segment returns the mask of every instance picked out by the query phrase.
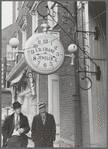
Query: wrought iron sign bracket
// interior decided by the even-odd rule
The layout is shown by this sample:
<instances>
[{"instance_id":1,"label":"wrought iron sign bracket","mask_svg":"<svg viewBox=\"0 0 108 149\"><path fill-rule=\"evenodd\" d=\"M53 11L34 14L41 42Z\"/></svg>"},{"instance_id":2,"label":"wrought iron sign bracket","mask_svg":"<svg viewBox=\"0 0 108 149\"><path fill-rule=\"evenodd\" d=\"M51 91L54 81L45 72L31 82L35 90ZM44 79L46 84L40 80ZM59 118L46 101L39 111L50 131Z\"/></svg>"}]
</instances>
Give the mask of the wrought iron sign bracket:
<instances>
[{"instance_id":1,"label":"wrought iron sign bracket","mask_svg":"<svg viewBox=\"0 0 108 149\"><path fill-rule=\"evenodd\" d=\"M78 73L95 73L96 75L96 80L100 81L101 72L100 67L101 66L96 66L96 72L90 71L81 71L77 70Z\"/></svg>"},{"instance_id":2,"label":"wrought iron sign bracket","mask_svg":"<svg viewBox=\"0 0 108 149\"><path fill-rule=\"evenodd\" d=\"M92 81L88 76L87 78L86 73L94 73L96 76L96 80L100 80L101 73L100 66L97 65L89 55L86 51L85 52L83 47L83 49L77 44L76 43L71 36L72 36L76 33L79 32L86 33L90 34L90 33L94 34L95 38L95 40L98 40L99 36L99 29L96 25L94 31L83 31L77 30L77 26L76 22L75 15L70 12L68 8L69 4L67 1L67 3L63 3L63 4L57 1L52 1L54 2L52 6L49 8L48 4L45 3L45 1L41 1L37 6L37 12L43 19L44 21L49 15L51 19L51 20L57 24L71 40L74 44L76 44L77 48L79 48L84 54L84 59L88 58L94 65L95 63L96 68L96 72L91 71L87 71L86 68L85 68L80 71L81 70L77 70L77 73L83 73L86 75L82 78L81 78L86 84L88 80L89 82L89 83L86 89L85 86L81 86L79 83L79 85L81 89L86 90L90 89L92 86ZM63 25L63 27L56 21L54 17L56 16L55 12L52 16L52 11L54 8L55 7L61 8L63 9L63 13L61 14L63 18L62 17L62 21L65 26L65 24L67 25L68 23L68 27L65 27L65 30ZM74 65L75 54L74 56L73 53L71 54L65 54L65 57L70 57L71 59L71 65ZM42 9L43 9L47 10L45 12L47 13L43 13ZM84 64L85 66L85 61ZM77 56L76 58L78 58Z\"/></svg>"},{"instance_id":3,"label":"wrought iron sign bracket","mask_svg":"<svg viewBox=\"0 0 108 149\"><path fill-rule=\"evenodd\" d=\"M98 40L99 34L99 30L98 26L95 26L95 32L89 31L82 31L76 30L76 32L89 33L94 33L95 37L95 40Z\"/></svg>"}]
</instances>

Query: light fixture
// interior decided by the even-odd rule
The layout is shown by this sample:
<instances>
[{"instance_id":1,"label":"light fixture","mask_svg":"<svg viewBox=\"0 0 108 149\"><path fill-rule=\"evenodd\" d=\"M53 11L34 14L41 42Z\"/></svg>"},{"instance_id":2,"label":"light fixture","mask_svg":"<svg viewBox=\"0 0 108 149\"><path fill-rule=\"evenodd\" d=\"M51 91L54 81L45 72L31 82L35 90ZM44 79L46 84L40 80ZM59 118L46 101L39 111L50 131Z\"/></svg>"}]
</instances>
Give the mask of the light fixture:
<instances>
[{"instance_id":1,"label":"light fixture","mask_svg":"<svg viewBox=\"0 0 108 149\"><path fill-rule=\"evenodd\" d=\"M17 48L19 44L19 40L18 39L13 37L13 38L10 39L9 43L11 46L11 47L16 49ZM13 53L24 53L24 51L22 50L17 50L13 51Z\"/></svg>"},{"instance_id":2,"label":"light fixture","mask_svg":"<svg viewBox=\"0 0 108 149\"><path fill-rule=\"evenodd\" d=\"M68 51L72 54L68 55L70 54L65 54L65 56L71 57L71 65L74 65L74 61L75 55L74 54L77 50L77 46L74 44L70 44L68 47Z\"/></svg>"},{"instance_id":3,"label":"light fixture","mask_svg":"<svg viewBox=\"0 0 108 149\"><path fill-rule=\"evenodd\" d=\"M16 38L11 38L9 42L9 44L10 44L12 48L17 48L17 47L19 44L19 40Z\"/></svg>"}]
</instances>

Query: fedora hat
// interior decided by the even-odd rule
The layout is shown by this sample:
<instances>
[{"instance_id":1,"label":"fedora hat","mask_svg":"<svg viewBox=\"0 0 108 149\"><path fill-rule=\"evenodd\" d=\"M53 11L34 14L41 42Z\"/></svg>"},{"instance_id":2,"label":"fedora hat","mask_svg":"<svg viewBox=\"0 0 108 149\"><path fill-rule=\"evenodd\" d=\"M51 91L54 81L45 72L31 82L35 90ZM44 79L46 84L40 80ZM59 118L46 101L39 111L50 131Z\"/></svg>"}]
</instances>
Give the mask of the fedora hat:
<instances>
[{"instance_id":1,"label":"fedora hat","mask_svg":"<svg viewBox=\"0 0 108 149\"><path fill-rule=\"evenodd\" d=\"M14 101L12 108L15 109L21 108L22 105L17 101L15 103Z\"/></svg>"},{"instance_id":2,"label":"fedora hat","mask_svg":"<svg viewBox=\"0 0 108 149\"><path fill-rule=\"evenodd\" d=\"M40 101L39 103L38 101L38 107L39 109L43 107L45 107L46 104L45 103Z\"/></svg>"}]
</instances>

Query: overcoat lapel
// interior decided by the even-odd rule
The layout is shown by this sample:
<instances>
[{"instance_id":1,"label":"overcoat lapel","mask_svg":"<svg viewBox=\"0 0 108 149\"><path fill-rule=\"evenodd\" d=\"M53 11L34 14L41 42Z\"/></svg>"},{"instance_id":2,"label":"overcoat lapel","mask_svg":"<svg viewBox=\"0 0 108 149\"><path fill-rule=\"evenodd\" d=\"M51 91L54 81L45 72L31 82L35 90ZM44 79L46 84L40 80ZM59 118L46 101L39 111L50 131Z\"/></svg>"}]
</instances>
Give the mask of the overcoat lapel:
<instances>
[{"instance_id":1,"label":"overcoat lapel","mask_svg":"<svg viewBox=\"0 0 108 149\"><path fill-rule=\"evenodd\" d=\"M39 122L41 126L41 127L45 128L49 122L49 119L47 111L46 113L46 118L45 125L43 124L42 119L40 113L39 116Z\"/></svg>"},{"instance_id":2,"label":"overcoat lapel","mask_svg":"<svg viewBox=\"0 0 108 149\"><path fill-rule=\"evenodd\" d=\"M20 117L20 123L19 121L20 126L20 128L23 122L23 114L21 112Z\"/></svg>"},{"instance_id":3,"label":"overcoat lapel","mask_svg":"<svg viewBox=\"0 0 108 149\"><path fill-rule=\"evenodd\" d=\"M39 122L41 127L44 127L41 116L39 113Z\"/></svg>"},{"instance_id":4,"label":"overcoat lapel","mask_svg":"<svg viewBox=\"0 0 108 149\"><path fill-rule=\"evenodd\" d=\"M49 122L49 119L47 111L46 113L46 117L45 126L43 127L46 127Z\"/></svg>"},{"instance_id":5,"label":"overcoat lapel","mask_svg":"<svg viewBox=\"0 0 108 149\"><path fill-rule=\"evenodd\" d=\"M12 126L10 130L10 134L9 134L10 136L13 132L15 125L14 112L11 116L11 126Z\"/></svg>"}]
</instances>

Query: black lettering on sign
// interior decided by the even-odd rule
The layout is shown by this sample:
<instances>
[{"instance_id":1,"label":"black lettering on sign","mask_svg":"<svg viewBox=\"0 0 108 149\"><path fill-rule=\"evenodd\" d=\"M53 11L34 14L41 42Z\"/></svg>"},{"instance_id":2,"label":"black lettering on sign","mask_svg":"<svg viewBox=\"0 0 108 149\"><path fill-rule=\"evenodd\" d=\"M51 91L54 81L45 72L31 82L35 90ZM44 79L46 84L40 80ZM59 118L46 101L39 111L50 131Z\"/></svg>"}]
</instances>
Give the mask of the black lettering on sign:
<instances>
[{"instance_id":1,"label":"black lettering on sign","mask_svg":"<svg viewBox=\"0 0 108 149\"><path fill-rule=\"evenodd\" d=\"M48 51L48 48L45 48L45 51Z\"/></svg>"},{"instance_id":2,"label":"black lettering on sign","mask_svg":"<svg viewBox=\"0 0 108 149\"><path fill-rule=\"evenodd\" d=\"M39 66L40 62L40 61L37 61Z\"/></svg>"},{"instance_id":3,"label":"black lettering on sign","mask_svg":"<svg viewBox=\"0 0 108 149\"><path fill-rule=\"evenodd\" d=\"M44 39L43 42L44 43L48 43L48 39Z\"/></svg>"},{"instance_id":4,"label":"black lettering on sign","mask_svg":"<svg viewBox=\"0 0 108 149\"><path fill-rule=\"evenodd\" d=\"M53 63L51 62L48 64L51 66L53 66Z\"/></svg>"},{"instance_id":5,"label":"black lettering on sign","mask_svg":"<svg viewBox=\"0 0 108 149\"><path fill-rule=\"evenodd\" d=\"M42 65L45 67L47 67L47 64L45 63Z\"/></svg>"},{"instance_id":6,"label":"black lettering on sign","mask_svg":"<svg viewBox=\"0 0 108 149\"><path fill-rule=\"evenodd\" d=\"M54 50L51 49L50 52L54 53Z\"/></svg>"},{"instance_id":7,"label":"black lettering on sign","mask_svg":"<svg viewBox=\"0 0 108 149\"><path fill-rule=\"evenodd\" d=\"M52 62L53 61L53 57L51 57Z\"/></svg>"},{"instance_id":8,"label":"black lettering on sign","mask_svg":"<svg viewBox=\"0 0 108 149\"><path fill-rule=\"evenodd\" d=\"M54 61L57 62L57 58L56 57Z\"/></svg>"},{"instance_id":9,"label":"black lettering on sign","mask_svg":"<svg viewBox=\"0 0 108 149\"><path fill-rule=\"evenodd\" d=\"M57 51L56 56L59 56L59 52L58 53Z\"/></svg>"},{"instance_id":10,"label":"black lettering on sign","mask_svg":"<svg viewBox=\"0 0 108 149\"><path fill-rule=\"evenodd\" d=\"M41 48L38 48L39 51L41 51Z\"/></svg>"},{"instance_id":11,"label":"black lettering on sign","mask_svg":"<svg viewBox=\"0 0 108 149\"><path fill-rule=\"evenodd\" d=\"M36 53L37 52L37 48L35 48Z\"/></svg>"},{"instance_id":12,"label":"black lettering on sign","mask_svg":"<svg viewBox=\"0 0 108 149\"><path fill-rule=\"evenodd\" d=\"M54 50L57 50L57 46L54 46Z\"/></svg>"},{"instance_id":13,"label":"black lettering on sign","mask_svg":"<svg viewBox=\"0 0 108 149\"><path fill-rule=\"evenodd\" d=\"M34 54L34 50L31 50L31 54Z\"/></svg>"},{"instance_id":14,"label":"black lettering on sign","mask_svg":"<svg viewBox=\"0 0 108 149\"><path fill-rule=\"evenodd\" d=\"M37 44L33 44L33 48L37 48L39 46Z\"/></svg>"},{"instance_id":15,"label":"black lettering on sign","mask_svg":"<svg viewBox=\"0 0 108 149\"><path fill-rule=\"evenodd\" d=\"M41 60L41 56L38 56L38 60Z\"/></svg>"},{"instance_id":16,"label":"black lettering on sign","mask_svg":"<svg viewBox=\"0 0 108 149\"><path fill-rule=\"evenodd\" d=\"M36 57L33 57L33 60L36 61Z\"/></svg>"},{"instance_id":17,"label":"black lettering on sign","mask_svg":"<svg viewBox=\"0 0 108 149\"><path fill-rule=\"evenodd\" d=\"M38 40L38 44L41 44L41 40Z\"/></svg>"}]
</instances>

